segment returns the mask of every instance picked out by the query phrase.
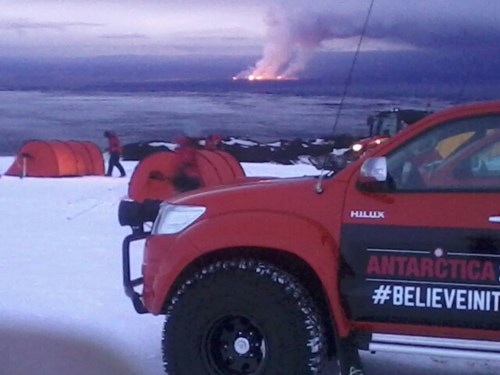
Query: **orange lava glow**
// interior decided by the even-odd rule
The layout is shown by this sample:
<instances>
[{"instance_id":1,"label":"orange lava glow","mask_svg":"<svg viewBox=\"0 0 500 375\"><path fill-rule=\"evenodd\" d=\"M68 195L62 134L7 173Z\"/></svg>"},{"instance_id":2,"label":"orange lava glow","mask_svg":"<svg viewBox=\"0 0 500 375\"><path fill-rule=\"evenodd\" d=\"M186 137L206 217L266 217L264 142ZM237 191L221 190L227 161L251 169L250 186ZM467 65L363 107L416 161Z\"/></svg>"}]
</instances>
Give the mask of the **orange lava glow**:
<instances>
[{"instance_id":1,"label":"orange lava glow","mask_svg":"<svg viewBox=\"0 0 500 375\"><path fill-rule=\"evenodd\" d=\"M293 80L297 80L297 78L289 77L278 76L272 77L268 77L257 75L249 74L251 75L249 75L245 77L234 76L233 75L232 80L237 81L237 80L258 81L280 81Z\"/></svg>"}]
</instances>

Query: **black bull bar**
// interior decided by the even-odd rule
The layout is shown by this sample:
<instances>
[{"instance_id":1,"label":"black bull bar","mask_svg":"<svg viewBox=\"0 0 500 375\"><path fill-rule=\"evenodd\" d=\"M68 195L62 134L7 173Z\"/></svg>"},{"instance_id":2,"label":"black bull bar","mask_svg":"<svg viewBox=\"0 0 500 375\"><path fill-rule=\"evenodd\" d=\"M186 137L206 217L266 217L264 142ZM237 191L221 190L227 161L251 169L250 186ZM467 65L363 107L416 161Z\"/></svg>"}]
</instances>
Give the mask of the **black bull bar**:
<instances>
[{"instance_id":1,"label":"black bull bar","mask_svg":"<svg viewBox=\"0 0 500 375\"><path fill-rule=\"evenodd\" d=\"M141 203L128 200L122 200L119 206L118 213L119 223L123 226L130 226L133 232L125 237L122 244L122 263L123 285L125 293L132 301L135 311L140 314L148 313L142 300L142 295L135 290L135 288L144 284L144 280L143 276L132 279L131 271L130 250L131 252L130 244L135 241L143 240L149 236L152 232L144 230L144 223L154 221L158 213L160 201L154 201L148 200Z\"/></svg>"}]
</instances>

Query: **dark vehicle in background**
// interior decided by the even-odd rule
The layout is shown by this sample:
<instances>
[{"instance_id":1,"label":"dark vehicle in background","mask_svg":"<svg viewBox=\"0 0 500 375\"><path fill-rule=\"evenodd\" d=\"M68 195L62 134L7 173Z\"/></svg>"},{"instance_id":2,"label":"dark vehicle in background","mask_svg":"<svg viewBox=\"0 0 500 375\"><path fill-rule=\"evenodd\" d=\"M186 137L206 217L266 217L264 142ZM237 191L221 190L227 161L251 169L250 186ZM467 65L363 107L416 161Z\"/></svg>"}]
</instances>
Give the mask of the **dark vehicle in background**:
<instances>
[{"instance_id":1,"label":"dark vehicle in background","mask_svg":"<svg viewBox=\"0 0 500 375\"><path fill-rule=\"evenodd\" d=\"M368 136L353 143L344 155L348 163L358 159L366 152L376 147L405 128L432 113L433 112L427 110L405 109L394 108L390 110L379 111L367 118L367 126L369 131Z\"/></svg>"}]
</instances>

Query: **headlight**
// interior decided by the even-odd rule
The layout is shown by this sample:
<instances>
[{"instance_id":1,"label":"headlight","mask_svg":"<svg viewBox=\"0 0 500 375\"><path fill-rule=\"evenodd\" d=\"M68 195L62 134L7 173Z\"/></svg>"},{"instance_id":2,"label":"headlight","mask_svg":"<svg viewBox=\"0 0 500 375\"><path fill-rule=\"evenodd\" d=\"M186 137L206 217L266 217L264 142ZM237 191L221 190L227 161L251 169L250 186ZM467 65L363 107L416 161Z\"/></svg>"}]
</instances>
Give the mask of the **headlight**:
<instances>
[{"instance_id":1,"label":"headlight","mask_svg":"<svg viewBox=\"0 0 500 375\"><path fill-rule=\"evenodd\" d=\"M363 146L361 144L357 143L352 145L352 150L356 152L358 152L362 150Z\"/></svg>"},{"instance_id":2,"label":"headlight","mask_svg":"<svg viewBox=\"0 0 500 375\"><path fill-rule=\"evenodd\" d=\"M159 213L154 223L152 230L152 235L165 234L172 234L180 232L197 220L206 210L206 208L202 206L188 206L182 205L162 204L159 209Z\"/></svg>"}]
</instances>

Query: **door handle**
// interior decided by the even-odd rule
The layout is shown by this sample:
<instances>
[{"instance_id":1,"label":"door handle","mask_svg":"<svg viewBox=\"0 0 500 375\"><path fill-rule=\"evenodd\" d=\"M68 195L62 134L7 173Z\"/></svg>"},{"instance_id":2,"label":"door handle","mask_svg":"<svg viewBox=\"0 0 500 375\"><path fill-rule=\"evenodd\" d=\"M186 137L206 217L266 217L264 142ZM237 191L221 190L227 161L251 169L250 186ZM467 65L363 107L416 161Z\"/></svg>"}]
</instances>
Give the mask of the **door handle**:
<instances>
[{"instance_id":1,"label":"door handle","mask_svg":"<svg viewBox=\"0 0 500 375\"><path fill-rule=\"evenodd\" d=\"M497 223L500 224L500 216L490 216L489 218L489 222L493 223Z\"/></svg>"}]
</instances>

